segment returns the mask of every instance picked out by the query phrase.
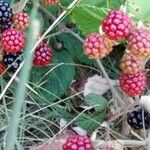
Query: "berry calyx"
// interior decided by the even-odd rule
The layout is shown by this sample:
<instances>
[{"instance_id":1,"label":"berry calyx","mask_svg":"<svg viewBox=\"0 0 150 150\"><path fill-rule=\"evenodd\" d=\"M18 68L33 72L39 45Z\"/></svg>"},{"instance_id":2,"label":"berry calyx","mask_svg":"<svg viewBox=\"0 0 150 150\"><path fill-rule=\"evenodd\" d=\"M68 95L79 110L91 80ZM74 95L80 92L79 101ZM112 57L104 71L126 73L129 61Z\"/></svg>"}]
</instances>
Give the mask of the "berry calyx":
<instances>
[{"instance_id":1,"label":"berry calyx","mask_svg":"<svg viewBox=\"0 0 150 150\"><path fill-rule=\"evenodd\" d=\"M43 0L43 3L47 5L56 5L60 3L60 0Z\"/></svg>"},{"instance_id":2,"label":"berry calyx","mask_svg":"<svg viewBox=\"0 0 150 150\"><path fill-rule=\"evenodd\" d=\"M13 53L14 54L10 53L5 53L3 57L4 64L5 64L9 71L15 72L19 67L21 62L22 62L23 58L22 54L22 50L21 52Z\"/></svg>"},{"instance_id":3,"label":"berry calyx","mask_svg":"<svg viewBox=\"0 0 150 150\"><path fill-rule=\"evenodd\" d=\"M41 43L35 50L33 58L33 63L34 65L39 67L43 67L48 65L52 59L52 51L51 47L47 44L45 43Z\"/></svg>"},{"instance_id":4,"label":"berry calyx","mask_svg":"<svg viewBox=\"0 0 150 150\"><path fill-rule=\"evenodd\" d=\"M2 47L4 50L5 51L11 53L15 53L20 51L24 48L25 44L25 37L23 33L17 29L11 28L10 28L6 30L2 33L2 36L1 41Z\"/></svg>"},{"instance_id":5,"label":"berry calyx","mask_svg":"<svg viewBox=\"0 0 150 150\"><path fill-rule=\"evenodd\" d=\"M120 40L127 37L129 35L131 28L131 21L128 15L120 10L113 10L109 12L107 16L104 20L102 24L102 29L103 31L110 39L115 40Z\"/></svg>"},{"instance_id":6,"label":"berry calyx","mask_svg":"<svg viewBox=\"0 0 150 150\"><path fill-rule=\"evenodd\" d=\"M0 63L0 75L1 75L5 72L6 68L4 64Z\"/></svg>"},{"instance_id":7,"label":"berry calyx","mask_svg":"<svg viewBox=\"0 0 150 150\"><path fill-rule=\"evenodd\" d=\"M130 48L131 53L132 53L137 56L144 57L149 57L150 55L150 31L149 29L139 28L141 29L136 29L130 33L129 37L128 35L127 43L129 50Z\"/></svg>"},{"instance_id":8,"label":"berry calyx","mask_svg":"<svg viewBox=\"0 0 150 150\"><path fill-rule=\"evenodd\" d=\"M24 30L27 29L28 25L29 26L30 19L29 15L25 12L19 12L15 14L13 18L13 26L18 29L20 30Z\"/></svg>"},{"instance_id":9,"label":"berry calyx","mask_svg":"<svg viewBox=\"0 0 150 150\"><path fill-rule=\"evenodd\" d=\"M134 55L130 53L125 53L122 58L120 62L120 68L122 69L123 73L131 74L136 73L141 70L142 70L142 64L143 60L142 59L137 57Z\"/></svg>"},{"instance_id":10,"label":"berry calyx","mask_svg":"<svg viewBox=\"0 0 150 150\"><path fill-rule=\"evenodd\" d=\"M91 140L86 136L84 136L76 135L78 136L70 137L63 146L63 150L93 150L92 144Z\"/></svg>"},{"instance_id":11,"label":"berry calyx","mask_svg":"<svg viewBox=\"0 0 150 150\"><path fill-rule=\"evenodd\" d=\"M139 109L137 110L136 110L132 112L127 114L127 121L128 123L133 129L137 130L145 128L146 129L150 128L150 113L143 109Z\"/></svg>"},{"instance_id":12,"label":"berry calyx","mask_svg":"<svg viewBox=\"0 0 150 150\"><path fill-rule=\"evenodd\" d=\"M119 82L121 90L129 96L136 96L141 95L141 93L145 90L147 79L146 75L144 71L139 71L136 73L132 74L128 74L122 73L119 79Z\"/></svg>"},{"instance_id":13,"label":"berry calyx","mask_svg":"<svg viewBox=\"0 0 150 150\"><path fill-rule=\"evenodd\" d=\"M12 9L9 4L10 3L8 3L4 0L0 0L0 23L2 24L8 20L11 20L12 16L13 16Z\"/></svg>"},{"instance_id":14,"label":"berry calyx","mask_svg":"<svg viewBox=\"0 0 150 150\"><path fill-rule=\"evenodd\" d=\"M114 43L105 36L101 36L101 35L97 33L93 33L89 35L88 35L85 40L84 43L84 45L83 46L85 55L86 55L91 59L96 59L103 58L109 54L112 50L113 44Z\"/></svg>"}]
</instances>

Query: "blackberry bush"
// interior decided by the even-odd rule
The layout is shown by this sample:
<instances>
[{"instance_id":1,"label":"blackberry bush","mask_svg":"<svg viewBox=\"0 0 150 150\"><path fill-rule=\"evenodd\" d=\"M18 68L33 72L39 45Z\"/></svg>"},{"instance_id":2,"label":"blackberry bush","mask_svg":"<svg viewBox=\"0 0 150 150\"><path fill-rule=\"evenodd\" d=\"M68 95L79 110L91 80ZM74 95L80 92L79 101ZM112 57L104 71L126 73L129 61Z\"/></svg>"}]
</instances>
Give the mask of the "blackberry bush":
<instances>
[{"instance_id":1,"label":"blackberry bush","mask_svg":"<svg viewBox=\"0 0 150 150\"><path fill-rule=\"evenodd\" d=\"M0 149L10 150L17 149L46 150L118 150L128 149L135 150L140 149L148 149L149 143L148 137L150 137L149 129L150 125L149 76L150 60L150 27L149 6L147 0L117 0L113 1L83 0L45 0L33 1L29 0L25 1L21 0L0 0L0 101L0 129L1 133L0 140ZM141 133L144 133L144 138L142 137Z\"/></svg>"}]
</instances>

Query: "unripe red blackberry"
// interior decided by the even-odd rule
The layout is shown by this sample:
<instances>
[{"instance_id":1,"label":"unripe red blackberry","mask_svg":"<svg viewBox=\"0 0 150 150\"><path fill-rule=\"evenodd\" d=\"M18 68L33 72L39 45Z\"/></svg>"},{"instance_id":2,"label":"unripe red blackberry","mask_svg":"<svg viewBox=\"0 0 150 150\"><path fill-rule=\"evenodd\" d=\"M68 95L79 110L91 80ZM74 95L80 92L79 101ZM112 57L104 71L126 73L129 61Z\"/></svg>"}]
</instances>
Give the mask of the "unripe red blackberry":
<instances>
[{"instance_id":1,"label":"unripe red blackberry","mask_svg":"<svg viewBox=\"0 0 150 150\"><path fill-rule=\"evenodd\" d=\"M51 62L52 58L52 51L51 47L47 44L45 43L41 43L35 50L33 58L33 63L35 66L42 67L46 66Z\"/></svg>"},{"instance_id":2,"label":"unripe red blackberry","mask_svg":"<svg viewBox=\"0 0 150 150\"><path fill-rule=\"evenodd\" d=\"M106 36L102 36L97 33L93 33L89 35L88 35L85 40L84 43L83 48L84 46L84 51L85 55L86 55L91 59L97 59L102 58L109 54L112 50L113 45L112 41L107 38Z\"/></svg>"},{"instance_id":3,"label":"unripe red blackberry","mask_svg":"<svg viewBox=\"0 0 150 150\"><path fill-rule=\"evenodd\" d=\"M133 96L131 97L141 95L141 93L145 90L147 79L146 75L144 71L139 71L139 72L132 74L128 74L122 73L119 79L119 82L121 90L129 96Z\"/></svg>"},{"instance_id":4,"label":"unripe red blackberry","mask_svg":"<svg viewBox=\"0 0 150 150\"><path fill-rule=\"evenodd\" d=\"M13 53L14 54L10 53L5 53L3 57L4 64L5 64L9 71L14 72L19 68L20 64L22 61L23 60L22 51L21 52Z\"/></svg>"},{"instance_id":5,"label":"unripe red blackberry","mask_svg":"<svg viewBox=\"0 0 150 150\"><path fill-rule=\"evenodd\" d=\"M11 28L10 28L6 30L2 33L1 42L2 48L7 52L11 53L15 53L20 51L24 48L25 44L25 37L23 33L17 29Z\"/></svg>"},{"instance_id":6,"label":"unripe red blackberry","mask_svg":"<svg viewBox=\"0 0 150 150\"><path fill-rule=\"evenodd\" d=\"M25 30L29 25L30 19L29 15L25 12L19 12L15 14L13 18L13 23L14 27L20 30Z\"/></svg>"},{"instance_id":7,"label":"unripe red blackberry","mask_svg":"<svg viewBox=\"0 0 150 150\"><path fill-rule=\"evenodd\" d=\"M0 23L2 24L6 22L7 20L11 20L12 16L13 16L12 9L8 2L7 2L4 0L0 0Z\"/></svg>"},{"instance_id":8,"label":"unripe red blackberry","mask_svg":"<svg viewBox=\"0 0 150 150\"><path fill-rule=\"evenodd\" d=\"M128 35L127 43L128 47L133 54L141 57L149 57L150 55L150 29L139 28L141 29L136 29L130 33L129 37Z\"/></svg>"},{"instance_id":9,"label":"unripe red blackberry","mask_svg":"<svg viewBox=\"0 0 150 150\"><path fill-rule=\"evenodd\" d=\"M129 35L131 28L131 21L128 15L120 10L113 10L109 12L107 16L104 20L102 24L102 29L103 31L110 39L115 40L120 40L127 37Z\"/></svg>"},{"instance_id":10,"label":"unripe red blackberry","mask_svg":"<svg viewBox=\"0 0 150 150\"><path fill-rule=\"evenodd\" d=\"M145 128L146 129L150 128L150 113L143 109L139 109L137 110L136 110L132 112L127 114L127 121L128 123L133 129L137 130Z\"/></svg>"},{"instance_id":11,"label":"unripe red blackberry","mask_svg":"<svg viewBox=\"0 0 150 150\"><path fill-rule=\"evenodd\" d=\"M134 55L130 53L125 53L122 58L120 62L120 68L122 69L123 73L131 74L136 73L140 70L142 70L142 64L143 60L142 59L137 57Z\"/></svg>"},{"instance_id":12,"label":"unripe red blackberry","mask_svg":"<svg viewBox=\"0 0 150 150\"><path fill-rule=\"evenodd\" d=\"M0 76L5 72L6 68L4 64L0 63Z\"/></svg>"},{"instance_id":13,"label":"unripe red blackberry","mask_svg":"<svg viewBox=\"0 0 150 150\"><path fill-rule=\"evenodd\" d=\"M70 137L63 146L63 150L93 150L92 144L91 140L86 136L84 136L76 135L78 136Z\"/></svg>"},{"instance_id":14,"label":"unripe red blackberry","mask_svg":"<svg viewBox=\"0 0 150 150\"><path fill-rule=\"evenodd\" d=\"M60 0L43 0L43 3L47 5L56 5L60 3Z\"/></svg>"}]
</instances>

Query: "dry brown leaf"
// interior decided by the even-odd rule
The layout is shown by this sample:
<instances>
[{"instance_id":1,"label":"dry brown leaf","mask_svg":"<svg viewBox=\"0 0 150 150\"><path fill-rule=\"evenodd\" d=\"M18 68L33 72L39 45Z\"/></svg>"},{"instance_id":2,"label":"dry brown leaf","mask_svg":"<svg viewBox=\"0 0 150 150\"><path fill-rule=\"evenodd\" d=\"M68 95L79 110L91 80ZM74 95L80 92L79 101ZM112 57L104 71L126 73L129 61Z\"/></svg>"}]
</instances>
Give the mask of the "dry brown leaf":
<instances>
[{"instance_id":1,"label":"dry brown leaf","mask_svg":"<svg viewBox=\"0 0 150 150\"><path fill-rule=\"evenodd\" d=\"M15 13L23 11L24 8L26 3L26 0L20 0L19 2L13 5L13 12Z\"/></svg>"},{"instance_id":2,"label":"dry brown leaf","mask_svg":"<svg viewBox=\"0 0 150 150\"><path fill-rule=\"evenodd\" d=\"M110 87L105 77L104 79L102 76L95 75L89 78L88 79L85 85L84 90L84 94L83 92L84 96L85 96L91 93L93 93L97 94L102 95L107 92L110 88ZM110 80L111 83L114 87L117 83L118 82L114 80Z\"/></svg>"}]
</instances>

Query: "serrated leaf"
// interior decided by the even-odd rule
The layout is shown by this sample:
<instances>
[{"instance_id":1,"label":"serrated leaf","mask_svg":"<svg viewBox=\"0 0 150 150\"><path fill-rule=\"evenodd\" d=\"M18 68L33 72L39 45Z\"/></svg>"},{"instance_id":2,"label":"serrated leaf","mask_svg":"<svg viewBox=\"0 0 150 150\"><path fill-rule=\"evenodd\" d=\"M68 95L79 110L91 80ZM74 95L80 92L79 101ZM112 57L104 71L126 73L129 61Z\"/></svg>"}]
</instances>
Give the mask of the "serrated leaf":
<instances>
[{"instance_id":1,"label":"serrated leaf","mask_svg":"<svg viewBox=\"0 0 150 150\"><path fill-rule=\"evenodd\" d=\"M92 32L98 32L99 30L99 28L100 24L106 15L107 12L106 9L102 8L100 8L93 6L85 5L81 5L83 6L78 6L74 8L71 14L71 17L78 27L82 32L85 36L86 35Z\"/></svg>"},{"instance_id":2,"label":"serrated leaf","mask_svg":"<svg viewBox=\"0 0 150 150\"><path fill-rule=\"evenodd\" d=\"M74 65L70 65L68 64L73 64L73 62L69 55L66 51L62 50L61 52L55 52L54 54L54 58L53 63L55 63L59 65L53 69L50 67L43 67L41 68L37 67L33 67L32 71L31 72L31 80L32 84L37 84L41 86L36 87L35 91L40 94L38 95L34 95L34 98L41 102L45 103L45 102L49 103L54 101L55 99L59 99L60 97L66 90L70 85L73 79L74 79L75 71ZM52 69L52 71L49 70ZM44 75L47 74L46 76Z\"/></svg>"},{"instance_id":3,"label":"serrated leaf","mask_svg":"<svg viewBox=\"0 0 150 150\"><path fill-rule=\"evenodd\" d=\"M108 106L108 104L107 100L103 97L97 94L91 93L92 94L87 94L89 95L85 96L85 102L90 106L95 106L97 107L93 107L98 111L106 111Z\"/></svg>"},{"instance_id":4,"label":"serrated leaf","mask_svg":"<svg viewBox=\"0 0 150 150\"><path fill-rule=\"evenodd\" d=\"M81 62L87 64L92 64L93 62L92 60L88 59L88 57L84 55L83 50L82 42L81 42L74 37L73 35L65 33L61 34L59 37L58 35L58 39L63 43L63 45L70 53L74 58L79 60Z\"/></svg>"},{"instance_id":5,"label":"serrated leaf","mask_svg":"<svg viewBox=\"0 0 150 150\"><path fill-rule=\"evenodd\" d=\"M150 24L150 14L149 16L150 12L150 5L149 5L147 0L127 0L126 2L127 10L134 15L134 19L135 18L138 20L144 21L143 22L148 24L149 22Z\"/></svg>"}]
</instances>

